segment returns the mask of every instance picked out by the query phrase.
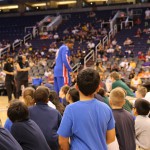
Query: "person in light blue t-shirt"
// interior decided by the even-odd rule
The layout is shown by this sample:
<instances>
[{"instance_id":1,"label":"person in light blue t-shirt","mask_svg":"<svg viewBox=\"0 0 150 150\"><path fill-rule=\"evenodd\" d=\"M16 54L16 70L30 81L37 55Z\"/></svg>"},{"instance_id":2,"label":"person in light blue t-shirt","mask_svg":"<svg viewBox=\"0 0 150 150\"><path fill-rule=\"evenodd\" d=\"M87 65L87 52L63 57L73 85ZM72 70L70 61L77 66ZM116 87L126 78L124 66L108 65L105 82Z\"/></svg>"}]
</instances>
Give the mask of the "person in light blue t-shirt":
<instances>
[{"instance_id":1,"label":"person in light blue t-shirt","mask_svg":"<svg viewBox=\"0 0 150 150\"><path fill-rule=\"evenodd\" d=\"M107 150L107 144L108 144L112 143L115 139L115 124L113 115L111 110L105 103L101 102L94 98L94 93L99 89L99 85L100 79L99 75L95 70L88 68L84 70L83 70L78 74L77 79L77 83L76 88L78 89L80 97L80 101L74 103L67 106L65 111L59 128L57 132L59 135L59 141L60 149L65 150L70 150L68 149L75 150ZM69 146L69 137L71 141Z\"/></svg>"}]
</instances>

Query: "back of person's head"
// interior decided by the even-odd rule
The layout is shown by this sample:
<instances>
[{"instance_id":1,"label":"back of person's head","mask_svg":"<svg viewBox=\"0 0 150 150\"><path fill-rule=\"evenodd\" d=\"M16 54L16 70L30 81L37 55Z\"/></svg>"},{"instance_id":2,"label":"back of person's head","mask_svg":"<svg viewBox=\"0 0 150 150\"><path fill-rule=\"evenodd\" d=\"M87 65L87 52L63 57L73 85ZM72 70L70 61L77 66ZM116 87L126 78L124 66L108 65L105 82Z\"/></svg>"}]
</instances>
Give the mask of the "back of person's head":
<instances>
[{"instance_id":1,"label":"back of person's head","mask_svg":"<svg viewBox=\"0 0 150 150\"><path fill-rule=\"evenodd\" d=\"M65 98L66 95L70 87L67 85L63 85L65 86L62 86L59 93L59 97L61 98Z\"/></svg>"},{"instance_id":2,"label":"back of person's head","mask_svg":"<svg viewBox=\"0 0 150 150\"><path fill-rule=\"evenodd\" d=\"M114 89L110 92L110 98L109 96L110 102L110 104L113 108L113 106L116 107L122 107L123 106L125 102L125 98L126 94L124 90L122 88L118 87Z\"/></svg>"},{"instance_id":3,"label":"back of person's head","mask_svg":"<svg viewBox=\"0 0 150 150\"><path fill-rule=\"evenodd\" d=\"M144 98L147 92L147 88L142 86L138 87L138 88L136 92L136 97L139 98Z\"/></svg>"},{"instance_id":4,"label":"back of person's head","mask_svg":"<svg viewBox=\"0 0 150 150\"><path fill-rule=\"evenodd\" d=\"M71 39L67 39L66 38L65 43L69 43L70 44L75 42Z\"/></svg>"},{"instance_id":5,"label":"back of person's head","mask_svg":"<svg viewBox=\"0 0 150 150\"><path fill-rule=\"evenodd\" d=\"M110 76L112 78L115 80L119 80L120 78L120 74L119 73L114 71L114 72L111 73Z\"/></svg>"},{"instance_id":6,"label":"back of person's head","mask_svg":"<svg viewBox=\"0 0 150 150\"><path fill-rule=\"evenodd\" d=\"M27 120L29 118L29 114L28 107L25 105L26 104L18 100L13 102L12 102L7 111L7 115L12 122L19 122Z\"/></svg>"},{"instance_id":7,"label":"back of person's head","mask_svg":"<svg viewBox=\"0 0 150 150\"><path fill-rule=\"evenodd\" d=\"M59 111L61 115L63 115L65 108L62 103L60 103L59 97L56 91L52 90L51 89L49 96L49 100L55 105L57 110Z\"/></svg>"},{"instance_id":8,"label":"back of person's head","mask_svg":"<svg viewBox=\"0 0 150 150\"><path fill-rule=\"evenodd\" d=\"M99 73L95 70L90 68L86 68L88 69L83 69L82 72L81 70L77 76L77 85L80 92L86 96L88 96L94 94L98 88L99 87L100 79Z\"/></svg>"},{"instance_id":9,"label":"back of person's head","mask_svg":"<svg viewBox=\"0 0 150 150\"><path fill-rule=\"evenodd\" d=\"M135 102L134 107L136 110L137 115L148 115L148 114L150 110L150 103L147 101L143 99L137 99Z\"/></svg>"},{"instance_id":10,"label":"back of person's head","mask_svg":"<svg viewBox=\"0 0 150 150\"><path fill-rule=\"evenodd\" d=\"M23 97L24 101L27 106L31 106L35 104L34 97L34 95L35 89L31 87L28 87L24 89L23 93Z\"/></svg>"},{"instance_id":11,"label":"back of person's head","mask_svg":"<svg viewBox=\"0 0 150 150\"><path fill-rule=\"evenodd\" d=\"M70 103L76 102L79 101L79 93L77 89L73 87L69 89L66 96L66 100Z\"/></svg>"},{"instance_id":12,"label":"back of person's head","mask_svg":"<svg viewBox=\"0 0 150 150\"><path fill-rule=\"evenodd\" d=\"M104 88L100 88L98 92L98 94L102 96L103 98L105 96L106 92Z\"/></svg>"},{"instance_id":13,"label":"back of person's head","mask_svg":"<svg viewBox=\"0 0 150 150\"><path fill-rule=\"evenodd\" d=\"M52 90L51 89L49 96L49 100L54 104L58 103L59 101L59 97L56 91Z\"/></svg>"},{"instance_id":14,"label":"back of person's head","mask_svg":"<svg viewBox=\"0 0 150 150\"><path fill-rule=\"evenodd\" d=\"M47 87L43 86L39 86L35 91L34 95L34 99L36 103L38 102L42 102L47 103L49 99L49 89Z\"/></svg>"}]
</instances>

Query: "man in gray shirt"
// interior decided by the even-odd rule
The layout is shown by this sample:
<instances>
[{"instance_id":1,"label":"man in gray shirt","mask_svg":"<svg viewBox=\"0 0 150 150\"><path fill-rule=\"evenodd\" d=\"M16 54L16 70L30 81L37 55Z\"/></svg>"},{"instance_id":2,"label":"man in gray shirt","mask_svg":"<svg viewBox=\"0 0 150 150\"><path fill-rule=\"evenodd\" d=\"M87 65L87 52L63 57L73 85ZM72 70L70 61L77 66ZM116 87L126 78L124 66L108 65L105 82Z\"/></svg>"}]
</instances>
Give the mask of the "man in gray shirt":
<instances>
[{"instance_id":1,"label":"man in gray shirt","mask_svg":"<svg viewBox=\"0 0 150 150\"><path fill-rule=\"evenodd\" d=\"M135 102L135 106L133 110L134 111L134 115L136 116L135 124L136 140L137 150L139 149L140 150L150 150L150 119L147 115L149 114L150 110L150 103L147 101L143 99L137 99Z\"/></svg>"}]
</instances>

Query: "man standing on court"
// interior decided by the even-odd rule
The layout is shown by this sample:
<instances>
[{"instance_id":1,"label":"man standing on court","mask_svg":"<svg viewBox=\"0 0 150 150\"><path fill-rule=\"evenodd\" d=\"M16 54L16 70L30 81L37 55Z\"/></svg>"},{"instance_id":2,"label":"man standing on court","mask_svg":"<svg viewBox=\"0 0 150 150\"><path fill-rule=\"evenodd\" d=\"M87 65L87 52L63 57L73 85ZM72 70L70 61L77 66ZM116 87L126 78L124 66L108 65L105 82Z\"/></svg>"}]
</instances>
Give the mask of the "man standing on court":
<instances>
[{"instance_id":1,"label":"man standing on court","mask_svg":"<svg viewBox=\"0 0 150 150\"><path fill-rule=\"evenodd\" d=\"M4 65L3 72L6 74L5 83L6 88L8 97L8 98L9 103L12 99L12 93L14 93L14 97L16 97L16 88L14 78L14 59L10 57L6 59L8 60L7 61Z\"/></svg>"},{"instance_id":2,"label":"man standing on court","mask_svg":"<svg viewBox=\"0 0 150 150\"><path fill-rule=\"evenodd\" d=\"M70 72L72 72L72 69L70 65L70 51L73 47L74 43L73 41L69 39L70 40L66 40L65 42L66 43L61 46L56 54L56 58L55 61L56 61L54 69L54 87L56 92L59 93L61 87L65 85L70 85L71 80L70 77Z\"/></svg>"}]
</instances>

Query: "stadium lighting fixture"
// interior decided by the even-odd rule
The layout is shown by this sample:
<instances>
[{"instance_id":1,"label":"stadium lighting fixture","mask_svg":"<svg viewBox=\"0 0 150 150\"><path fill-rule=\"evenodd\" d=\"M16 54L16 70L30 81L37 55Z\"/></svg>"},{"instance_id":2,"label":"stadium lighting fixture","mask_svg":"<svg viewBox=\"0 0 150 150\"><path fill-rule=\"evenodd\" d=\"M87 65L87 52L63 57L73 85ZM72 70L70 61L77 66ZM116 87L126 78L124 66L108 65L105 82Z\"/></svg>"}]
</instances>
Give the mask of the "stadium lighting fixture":
<instances>
[{"instance_id":1,"label":"stadium lighting fixture","mask_svg":"<svg viewBox=\"0 0 150 150\"><path fill-rule=\"evenodd\" d=\"M74 4L78 2L76 1L61 1L57 2L57 5L61 5L70 4Z\"/></svg>"},{"instance_id":2,"label":"stadium lighting fixture","mask_svg":"<svg viewBox=\"0 0 150 150\"><path fill-rule=\"evenodd\" d=\"M35 3L30 6L34 7L39 7L46 6L46 3Z\"/></svg>"},{"instance_id":3,"label":"stadium lighting fixture","mask_svg":"<svg viewBox=\"0 0 150 150\"><path fill-rule=\"evenodd\" d=\"M86 0L86 2L107 2L109 0Z\"/></svg>"},{"instance_id":4,"label":"stadium lighting fixture","mask_svg":"<svg viewBox=\"0 0 150 150\"><path fill-rule=\"evenodd\" d=\"M10 5L6 6L0 6L0 10L7 10L14 9L18 9L20 7L17 5Z\"/></svg>"}]
</instances>

